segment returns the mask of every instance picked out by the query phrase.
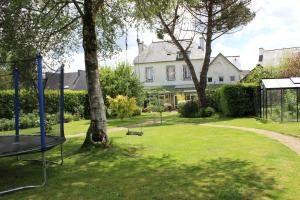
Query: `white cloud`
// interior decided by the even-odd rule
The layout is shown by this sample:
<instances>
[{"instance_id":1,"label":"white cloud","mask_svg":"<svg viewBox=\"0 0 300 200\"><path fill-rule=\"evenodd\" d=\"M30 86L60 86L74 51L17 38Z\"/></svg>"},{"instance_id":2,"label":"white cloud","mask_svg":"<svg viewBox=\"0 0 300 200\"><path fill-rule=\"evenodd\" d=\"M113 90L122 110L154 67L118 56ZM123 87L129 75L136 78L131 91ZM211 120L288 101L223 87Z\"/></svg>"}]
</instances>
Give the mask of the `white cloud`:
<instances>
[{"instance_id":1,"label":"white cloud","mask_svg":"<svg viewBox=\"0 0 300 200\"><path fill-rule=\"evenodd\" d=\"M300 15L298 10L300 3L298 0L264 0L266 1L258 0L253 1L252 9L257 12L255 19L241 31L232 35L225 36L216 42L214 50L220 50L225 54L234 52L238 53L237 49L238 49L242 58L242 63L243 67L248 69L253 67L257 64L258 56L258 49L261 47L267 49L290 47L296 46L300 46L300 42L299 38L300 32Z\"/></svg>"}]
</instances>

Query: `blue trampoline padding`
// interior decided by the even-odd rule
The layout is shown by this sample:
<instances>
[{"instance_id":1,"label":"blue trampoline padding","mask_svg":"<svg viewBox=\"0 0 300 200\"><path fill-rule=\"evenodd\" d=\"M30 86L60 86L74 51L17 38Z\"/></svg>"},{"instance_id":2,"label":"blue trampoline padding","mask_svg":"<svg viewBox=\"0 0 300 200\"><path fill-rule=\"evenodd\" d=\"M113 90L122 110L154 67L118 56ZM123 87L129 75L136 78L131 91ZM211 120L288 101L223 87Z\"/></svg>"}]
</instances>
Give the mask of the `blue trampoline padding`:
<instances>
[{"instance_id":1,"label":"blue trampoline padding","mask_svg":"<svg viewBox=\"0 0 300 200\"><path fill-rule=\"evenodd\" d=\"M24 154L37 152L41 152L41 136L39 135L19 135L19 139L17 141L17 137L13 135L9 136L0 136L0 157L4 157L15 156ZM65 142L65 138L64 137L56 136L46 136L45 138L46 142L46 146L45 150L48 150L52 148Z\"/></svg>"}]
</instances>

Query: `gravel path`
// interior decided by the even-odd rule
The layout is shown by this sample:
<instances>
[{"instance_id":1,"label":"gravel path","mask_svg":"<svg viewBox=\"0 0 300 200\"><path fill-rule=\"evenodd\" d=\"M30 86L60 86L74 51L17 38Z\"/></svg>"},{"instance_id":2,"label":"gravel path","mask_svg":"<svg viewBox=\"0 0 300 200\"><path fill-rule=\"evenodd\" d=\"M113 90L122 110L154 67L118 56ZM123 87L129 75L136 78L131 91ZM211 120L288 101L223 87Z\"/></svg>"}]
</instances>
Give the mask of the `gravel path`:
<instances>
[{"instance_id":1,"label":"gravel path","mask_svg":"<svg viewBox=\"0 0 300 200\"><path fill-rule=\"evenodd\" d=\"M300 139L296 138L297 137L290 136L275 132L271 131L253 128L242 127L238 126L223 125L205 124L200 124L201 126L205 126L219 128L227 128L236 129L240 130L253 132L273 139L278 141L286 146L295 152L299 155L300 155Z\"/></svg>"}]
</instances>

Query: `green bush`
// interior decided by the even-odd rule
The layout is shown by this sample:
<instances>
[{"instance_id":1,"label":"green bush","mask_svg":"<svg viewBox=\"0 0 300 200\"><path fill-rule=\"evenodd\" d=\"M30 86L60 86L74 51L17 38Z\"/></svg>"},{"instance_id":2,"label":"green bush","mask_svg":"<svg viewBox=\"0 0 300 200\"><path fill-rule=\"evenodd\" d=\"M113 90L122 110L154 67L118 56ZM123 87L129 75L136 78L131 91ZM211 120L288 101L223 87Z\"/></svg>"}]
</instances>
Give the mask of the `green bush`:
<instances>
[{"instance_id":1,"label":"green bush","mask_svg":"<svg viewBox=\"0 0 300 200\"><path fill-rule=\"evenodd\" d=\"M204 108L201 114L202 117L211 117L215 112L214 108L210 107L206 107L205 110Z\"/></svg>"},{"instance_id":2,"label":"green bush","mask_svg":"<svg viewBox=\"0 0 300 200\"><path fill-rule=\"evenodd\" d=\"M257 85L253 84L237 84L235 85L225 85L218 89L217 92L217 98L218 110L222 112L224 115L232 117L248 116L252 115L256 115L257 111Z\"/></svg>"},{"instance_id":3,"label":"green bush","mask_svg":"<svg viewBox=\"0 0 300 200\"><path fill-rule=\"evenodd\" d=\"M36 110L32 112L34 113L29 113L25 114L22 112L20 112L19 123L19 128L21 129L25 129L29 128L38 127L40 126L39 115L37 111ZM58 114L47 114L49 113L45 114L45 128L47 133L51 133L52 129L53 129L53 125L58 124L60 119ZM3 118L1 119L0 120L0 131L5 131L14 130L15 128L15 120L13 119L9 119ZM73 115L69 113L65 113L64 118L64 122L67 123L73 121L79 120L80 118L77 114Z\"/></svg>"},{"instance_id":4,"label":"green bush","mask_svg":"<svg viewBox=\"0 0 300 200\"><path fill-rule=\"evenodd\" d=\"M116 113L118 118L123 119L126 117L129 117L133 116L134 113L138 107L136 103L136 99L134 98L129 98L126 96L120 95L116 96L118 97L112 98L108 96L109 107L112 111Z\"/></svg>"},{"instance_id":5,"label":"green bush","mask_svg":"<svg viewBox=\"0 0 300 200\"><path fill-rule=\"evenodd\" d=\"M73 118L72 114L68 113L65 113L64 116L64 122L67 123L71 122L73 119Z\"/></svg>"},{"instance_id":6,"label":"green bush","mask_svg":"<svg viewBox=\"0 0 300 200\"><path fill-rule=\"evenodd\" d=\"M164 103L164 111L167 112L168 110L168 112L172 111L173 107L170 103Z\"/></svg>"},{"instance_id":7,"label":"green bush","mask_svg":"<svg viewBox=\"0 0 300 200\"><path fill-rule=\"evenodd\" d=\"M151 111L151 107L148 106L148 107L142 109L142 112L145 113L150 113Z\"/></svg>"},{"instance_id":8,"label":"green bush","mask_svg":"<svg viewBox=\"0 0 300 200\"><path fill-rule=\"evenodd\" d=\"M64 106L65 112L78 115L85 118L89 118L89 105L88 96L86 91L65 91L65 101ZM14 115L14 90L0 90L0 118L12 119ZM19 94L20 104L20 109L25 113L32 113L33 111L38 109L38 98L36 92L32 90L33 91L24 90L20 90ZM45 93L45 112L50 114L54 114L59 112L59 95L58 91L46 90Z\"/></svg>"},{"instance_id":9,"label":"green bush","mask_svg":"<svg viewBox=\"0 0 300 200\"><path fill-rule=\"evenodd\" d=\"M188 101L185 103L179 103L178 106L178 112L179 112L181 117L188 117L190 118L199 117L199 106L197 102L193 101Z\"/></svg>"},{"instance_id":10,"label":"green bush","mask_svg":"<svg viewBox=\"0 0 300 200\"><path fill-rule=\"evenodd\" d=\"M208 106L213 108L215 109L219 108L217 106L217 98L218 100L217 93L217 88L210 88L206 89L206 98Z\"/></svg>"},{"instance_id":11,"label":"green bush","mask_svg":"<svg viewBox=\"0 0 300 200\"><path fill-rule=\"evenodd\" d=\"M137 116L141 115L142 111L142 109L141 108L137 106L133 111L132 117L133 116Z\"/></svg>"}]
</instances>

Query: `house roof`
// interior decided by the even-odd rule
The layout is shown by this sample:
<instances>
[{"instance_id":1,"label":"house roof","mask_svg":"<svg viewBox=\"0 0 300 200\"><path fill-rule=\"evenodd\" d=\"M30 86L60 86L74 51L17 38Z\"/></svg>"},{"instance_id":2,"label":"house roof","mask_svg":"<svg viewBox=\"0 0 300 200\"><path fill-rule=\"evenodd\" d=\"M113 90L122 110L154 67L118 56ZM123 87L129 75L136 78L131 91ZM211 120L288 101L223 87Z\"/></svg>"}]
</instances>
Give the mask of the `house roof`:
<instances>
[{"instance_id":1,"label":"house roof","mask_svg":"<svg viewBox=\"0 0 300 200\"><path fill-rule=\"evenodd\" d=\"M289 57L296 53L300 53L300 47L290 47L292 48L288 48L274 49L268 50L261 48L262 54L259 55L262 55L262 61L259 61L259 65L260 64L264 66L280 66L284 60L284 59Z\"/></svg>"},{"instance_id":2,"label":"house roof","mask_svg":"<svg viewBox=\"0 0 300 200\"><path fill-rule=\"evenodd\" d=\"M248 70L241 70L241 65L240 56L225 56L221 53L220 53L215 57L211 57L211 61L210 65L211 64L216 61L219 57L223 57L225 59L236 68L238 69L236 70L243 71L247 71L248 73Z\"/></svg>"},{"instance_id":3,"label":"house roof","mask_svg":"<svg viewBox=\"0 0 300 200\"><path fill-rule=\"evenodd\" d=\"M150 63L159 62L177 61L177 56L178 50L176 46L170 42L166 41L161 41L159 42L152 42L149 46L145 47L143 51L134 59L134 64ZM205 56L205 51L202 49L198 48L198 46L194 41L189 50L191 52L190 56L191 60L203 60ZM211 63L220 56L222 56L226 59L235 67L239 70L243 72L244 70L241 70L241 65L240 56L224 56L223 54L219 53L216 57L212 57L211 59ZM182 40L181 43L184 48L188 46L190 41L186 40ZM246 73L250 72L247 70L245 70L245 73Z\"/></svg>"},{"instance_id":4,"label":"house roof","mask_svg":"<svg viewBox=\"0 0 300 200\"><path fill-rule=\"evenodd\" d=\"M75 90L85 90L87 89L86 80L86 72L82 70L78 70L78 72L65 73L64 76L64 86L66 89ZM59 88L60 78L60 74L58 73L46 73L46 89L57 89Z\"/></svg>"},{"instance_id":5,"label":"house roof","mask_svg":"<svg viewBox=\"0 0 300 200\"><path fill-rule=\"evenodd\" d=\"M153 42L142 51L134 60L134 64L148 63L157 62L176 61L178 50L176 46L170 42L166 41L161 41L157 42ZM190 57L192 60L197 59L202 59L204 56L204 51L201 49L199 49L197 44L193 42L193 43L189 49L190 53L191 51ZM182 40L181 43L184 48L188 46L190 41L186 40Z\"/></svg>"}]
</instances>

